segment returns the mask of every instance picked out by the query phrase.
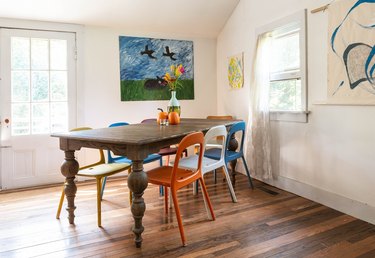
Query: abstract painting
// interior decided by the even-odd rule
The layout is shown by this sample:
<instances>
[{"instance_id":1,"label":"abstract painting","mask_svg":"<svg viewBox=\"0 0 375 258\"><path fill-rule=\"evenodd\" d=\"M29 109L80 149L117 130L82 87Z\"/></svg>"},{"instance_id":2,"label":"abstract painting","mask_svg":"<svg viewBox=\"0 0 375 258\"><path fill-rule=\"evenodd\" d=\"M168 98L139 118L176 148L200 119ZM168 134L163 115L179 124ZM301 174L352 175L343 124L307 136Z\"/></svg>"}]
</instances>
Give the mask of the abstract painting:
<instances>
[{"instance_id":1,"label":"abstract painting","mask_svg":"<svg viewBox=\"0 0 375 258\"><path fill-rule=\"evenodd\" d=\"M329 7L329 35L328 64L328 101L333 103L342 104L375 104L375 4L375 0L342 0L331 4Z\"/></svg>"},{"instance_id":2,"label":"abstract painting","mask_svg":"<svg viewBox=\"0 0 375 258\"><path fill-rule=\"evenodd\" d=\"M244 80L243 69L243 54L241 53L242 54L235 55L228 58L228 79L230 88L234 89L238 89L243 87Z\"/></svg>"},{"instance_id":3,"label":"abstract painting","mask_svg":"<svg viewBox=\"0 0 375 258\"><path fill-rule=\"evenodd\" d=\"M138 37L120 36L119 41L120 69L121 91L121 101L165 100L171 99L171 94L163 78L166 72L169 72L170 66L182 64L185 68L185 72L181 77L182 88L176 91L177 99L194 99L194 78L193 55L193 42L182 40L160 39Z\"/></svg>"}]
</instances>

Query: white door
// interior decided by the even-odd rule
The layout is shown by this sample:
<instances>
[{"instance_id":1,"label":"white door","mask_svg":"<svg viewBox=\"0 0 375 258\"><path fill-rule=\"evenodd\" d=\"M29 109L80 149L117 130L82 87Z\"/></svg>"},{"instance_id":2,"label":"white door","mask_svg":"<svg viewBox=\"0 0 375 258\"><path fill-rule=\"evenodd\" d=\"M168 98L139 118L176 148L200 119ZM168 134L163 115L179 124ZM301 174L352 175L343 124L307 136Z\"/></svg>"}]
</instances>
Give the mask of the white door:
<instances>
[{"instance_id":1,"label":"white door","mask_svg":"<svg viewBox=\"0 0 375 258\"><path fill-rule=\"evenodd\" d=\"M63 153L59 148L58 139L50 137L51 132L66 131L76 125L76 88L75 33L69 33L29 30L7 29L1 29L0 58L1 142L1 183L3 189L15 188L59 182L64 180L59 170L64 157Z\"/></svg>"}]
</instances>

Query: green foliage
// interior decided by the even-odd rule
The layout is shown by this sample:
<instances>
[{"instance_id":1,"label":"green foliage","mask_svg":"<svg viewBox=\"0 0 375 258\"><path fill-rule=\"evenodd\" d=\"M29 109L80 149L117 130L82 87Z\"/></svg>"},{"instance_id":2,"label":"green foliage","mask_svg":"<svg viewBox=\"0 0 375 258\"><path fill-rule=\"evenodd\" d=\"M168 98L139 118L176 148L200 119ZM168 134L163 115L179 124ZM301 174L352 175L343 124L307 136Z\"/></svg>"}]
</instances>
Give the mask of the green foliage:
<instances>
[{"instance_id":1,"label":"green foliage","mask_svg":"<svg viewBox=\"0 0 375 258\"><path fill-rule=\"evenodd\" d=\"M283 80L281 81L274 81L270 83L270 110L296 111L301 110L301 80Z\"/></svg>"},{"instance_id":2,"label":"green foliage","mask_svg":"<svg viewBox=\"0 0 375 258\"><path fill-rule=\"evenodd\" d=\"M161 89L146 89L144 86L145 80L125 80L121 82L121 101L131 101L154 100L168 100L171 98L171 94L167 86ZM181 100L186 99L194 99L194 80L181 80L182 87L176 91L176 95L177 99Z\"/></svg>"}]
</instances>

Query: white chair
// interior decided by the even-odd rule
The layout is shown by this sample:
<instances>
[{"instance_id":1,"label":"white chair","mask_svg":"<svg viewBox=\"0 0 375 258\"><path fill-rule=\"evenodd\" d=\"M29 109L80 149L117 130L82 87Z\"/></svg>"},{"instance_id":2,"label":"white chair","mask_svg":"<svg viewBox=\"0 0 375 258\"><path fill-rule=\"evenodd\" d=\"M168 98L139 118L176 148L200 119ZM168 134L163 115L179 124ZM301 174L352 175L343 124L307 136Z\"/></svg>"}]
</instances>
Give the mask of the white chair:
<instances>
[{"instance_id":1,"label":"white chair","mask_svg":"<svg viewBox=\"0 0 375 258\"><path fill-rule=\"evenodd\" d=\"M223 167L224 172L228 186L231 196L233 202L237 202L237 200L226 165L225 164L224 156L226 139L227 135L227 131L225 126L221 125L222 126L217 126L212 128L206 133L203 146L203 150L205 150L207 143L213 139L217 139L217 137L223 138L221 145L221 155L220 160L211 159L203 156L202 161L202 175L219 168ZM198 155L193 155L186 158L181 159L179 162L179 167L188 169L192 170L197 169L198 163ZM196 195L196 187L194 187L194 192Z\"/></svg>"}]
</instances>

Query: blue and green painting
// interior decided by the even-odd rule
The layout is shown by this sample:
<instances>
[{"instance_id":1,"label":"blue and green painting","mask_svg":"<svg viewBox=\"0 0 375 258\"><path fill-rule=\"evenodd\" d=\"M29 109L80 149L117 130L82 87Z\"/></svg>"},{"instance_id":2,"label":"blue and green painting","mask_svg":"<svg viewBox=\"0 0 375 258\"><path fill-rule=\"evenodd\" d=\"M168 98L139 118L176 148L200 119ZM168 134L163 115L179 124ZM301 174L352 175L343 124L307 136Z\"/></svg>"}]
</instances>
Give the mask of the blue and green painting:
<instances>
[{"instance_id":1,"label":"blue and green painting","mask_svg":"<svg viewBox=\"0 0 375 258\"><path fill-rule=\"evenodd\" d=\"M194 99L194 78L193 55L193 42L191 41L164 39L145 38L139 37L119 36L119 43L120 67L121 93L121 101L168 100L172 96L163 78L166 72L170 72L170 66L182 64L186 72L180 78L182 86L176 93L178 99Z\"/></svg>"}]
</instances>

